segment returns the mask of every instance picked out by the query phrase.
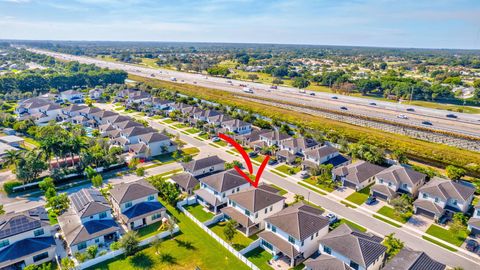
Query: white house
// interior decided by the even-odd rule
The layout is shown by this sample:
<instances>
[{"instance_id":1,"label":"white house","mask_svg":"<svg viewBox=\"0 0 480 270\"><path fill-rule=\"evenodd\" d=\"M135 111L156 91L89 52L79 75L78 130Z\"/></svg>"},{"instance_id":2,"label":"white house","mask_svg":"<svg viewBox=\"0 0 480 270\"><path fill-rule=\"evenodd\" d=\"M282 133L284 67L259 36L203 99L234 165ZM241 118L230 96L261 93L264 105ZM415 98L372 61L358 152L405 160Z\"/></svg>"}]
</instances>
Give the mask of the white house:
<instances>
[{"instance_id":1,"label":"white house","mask_svg":"<svg viewBox=\"0 0 480 270\"><path fill-rule=\"evenodd\" d=\"M480 234L480 202L479 202L475 205L474 210L474 212L471 218L469 219L468 224L468 228L471 232L471 233L476 235Z\"/></svg>"},{"instance_id":2,"label":"white house","mask_svg":"<svg viewBox=\"0 0 480 270\"><path fill-rule=\"evenodd\" d=\"M402 193L407 194L415 198L418 194L418 189L425 184L426 175L422 173L413 170L399 165L394 165L382 171L375 175L375 184L371 188L371 194L376 197L388 201L398 195L397 193Z\"/></svg>"},{"instance_id":3,"label":"white house","mask_svg":"<svg viewBox=\"0 0 480 270\"><path fill-rule=\"evenodd\" d=\"M341 182L343 186L353 188L358 191L375 182L375 175L384 170L386 168L361 160L354 163L343 165L332 170L332 176L334 180Z\"/></svg>"},{"instance_id":4,"label":"white house","mask_svg":"<svg viewBox=\"0 0 480 270\"><path fill-rule=\"evenodd\" d=\"M302 167L304 170L310 168L314 168L322 164L331 164L336 167L348 164L352 161L349 158L344 156L339 153L338 149L328 145L323 145L323 146L309 150L304 152L304 159L302 163Z\"/></svg>"},{"instance_id":5,"label":"white house","mask_svg":"<svg viewBox=\"0 0 480 270\"><path fill-rule=\"evenodd\" d=\"M72 103L83 103L84 98L84 94L78 91L74 90L68 90L60 93L61 100L62 99Z\"/></svg>"},{"instance_id":6,"label":"white house","mask_svg":"<svg viewBox=\"0 0 480 270\"><path fill-rule=\"evenodd\" d=\"M226 131L231 132L237 134L247 134L251 132L251 128L252 128L251 124L238 119L233 119L231 120L222 122L221 125Z\"/></svg>"},{"instance_id":7,"label":"white house","mask_svg":"<svg viewBox=\"0 0 480 270\"><path fill-rule=\"evenodd\" d=\"M183 167L185 171L191 174L196 177L221 171L223 171L225 167L225 161L221 159L217 156L209 156L204 158L198 159L194 159L191 161L186 163L182 163L182 167Z\"/></svg>"}]
</instances>

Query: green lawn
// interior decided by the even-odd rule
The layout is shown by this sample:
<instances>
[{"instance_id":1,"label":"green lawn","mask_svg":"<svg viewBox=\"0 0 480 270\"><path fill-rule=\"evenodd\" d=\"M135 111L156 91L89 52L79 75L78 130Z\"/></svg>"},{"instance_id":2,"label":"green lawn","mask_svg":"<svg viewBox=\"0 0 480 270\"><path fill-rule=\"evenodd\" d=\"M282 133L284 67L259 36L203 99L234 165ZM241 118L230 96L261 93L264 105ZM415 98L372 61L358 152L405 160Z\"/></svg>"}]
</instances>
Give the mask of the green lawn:
<instances>
[{"instance_id":1,"label":"green lawn","mask_svg":"<svg viewBox=\"0 0 480 270\"><path fill-rule=\"evenodd\" d=\"M193 205L189 205L185 207L184 208L189 212L197 219L201 222L204 222L213 218L214 216L214 214L210 212L206 212L203 208L205 208L201 205L199 204L195 204Z\"/></svg>"},{"instance_id":2,"label":"green lawn","mask_svg":"<svg viewBox=\"0 0 480 270\"><path fill-rule=\"evenodd\" d=\"M357 192L355 192L350 195L346 198L346 200L358 205L364 204L367 199L368 199L370 191L370 188L368 187L365 188Z\"/></svg>"},{"instance_id":3,"label":"green lawn","mask_svg":"<svg viewBox=\"0 0 480 270\"><path fill-rule=\"evenodd\" d=\"M426 233L430 235L438 238L442 240L457 246L461 246L465 240L467 236L467 232L461 232L457 234L453 234L452 232L437 225L433 224L427 229Z\"/></svg>"},{"instance_id":4,"label":"green lawn","mask_svg":"<svg viewBox=\"0 0 480 270\"><path fill-rule=\"evenodd\" d=\"M342 200L341 203L345 205L347 207L353 208L353 209L357 208L357 205L356 205L344 200Z\"/></svg>"},{"instance_id":5,"label":"green lawn","mask_svg":"<svg viewBox=\"0 0 480 270\"><path fill-rule=\"evenodd\" d=\"M150 118L157 120L165 118L164 117L160 115L155 115Z\"/></svg>"},{"instance_id":6,"label":"green lawn","mask_svg":"<svg viewBox=\"0 0 480 270\"><path fill-rule=\"evenodd\" d=\"M199 135L199 137L206 140L209 139L209 134L208 133L204 133L206 134Z\"/></svg>"},{"instance_id":7,"label":"green lawn","mask_svg":"<svg viewBox=\"0 0 480 270\"><path fill-rule=\"evenodd\" d=\"M125 270L144 269L191 270L197 267L201 269L216 269L220 270L227 269L234 269L247 270L249 268L229 252L192 221L182 213L177 211L174 207L162 202L166 206L169 213L177 219L181 232L172 239L163 241L160 248L161 254L155 254L155 250L151 247L146 248L132 256L125 257L122 255L92 267L88 269L100 269L105 270L118 269Z\"/></svg>"},{"instance_id":8,"label":"green lawn","mask_svg":"<svg viewBox=\"0 0 480 270\"><path fill-rule=\"evenodd\" d=\"M284 195L289 192L287 192L287 191L283 189L278 186L272 184L268 184L273 187L274 187L274 188L279 190L279 195Z\"/></svg>"},{"instance_id":9,"label":"green lawn","mask_svg":"<svg viewBox=\"0 0 480 270\"><path fill-rule=\"evenodd\" d=\"M245 254L245 257L255 264L259 269L264 270L270 270L273 268L272 267L268 265L268 261L274 257L268 252L262 248L258 247L253 250Z\"/></svg>"},{"instance_id":10,"label":"green lawn","mask_svg":"<svg viewBox=\"0 0 480 270\"><path fill-rule=\"evenodd\" d=\"M195 147L191 147L189 148L185 148L181 150L183 154L190 155L195 155L199 153L201 151L197 148Z\"/></svg>"},{"instance_id":11,"label":"green lawn","mask_svg":"<svg viewBox=\"0 0 480 270\"><path fill-rule=\"evenodd\" d=\"M152 161L157 163L159 162L163 164L167 164L170 163L175 162L175 158L174 160L171 153L167 153L169 154L166 154L155 156L150 159L154 160Z\"/></svg>"},{"instance_id":12,"label":"green lawn","mask_svg":"<svg viewBox=\"0 0 480 270\"><path fill-rule=\"evenodd\" d=\"M172 119L168 118L161 121L165 122L163 123L170 124L174 122Z\"/></svg>"},{"instance_id":13,"label":"green lawn","mask_svg":"<svg viewBox=\"0 0 480 270\"><path fill-rule=\"evenodd\" d=\"M231 242L231 246L235 249L239 251L243 249L249 245L252 242L258 238L256 235L251 236L247 237L239 231L238 230ZM219 222L209 227L212 231L228 243L223 232L226 222Z\"/></svg>"},{"instance_id":14,"label":"green lawn","mask_svg":"<svg viewBox=\"0 0 480 270\"><path fill-rule=\"evenodd\" d=\"M403 226L401 225L400 225L387 219L381 215L378 215L374 214L373 217L378 219L393 226L399 228Z\"/></svg>"},{"instance_id":15,"label":"green lawn","mask_svg":"<svg viewBox=\"0 0 480 270\"><path fill-rule=\"evenodd\" d=\"M179 123L172 126L175 127L181 129L189 127L189 126L183 123Z\"/></svg>"},{"instance_id":16,"label":"green lawn","mask_svg":"<svg viewBox=\"0 0 480 270\"><path fill-rule=\"evenodd\" d=\"M189 134L195 134L200 132L200 130L196 128L191 128L184 131L187 132Z\"/></svg>"},{"instance_id":17,"label":"green lawn","mask_svg":"<svg viewBox=\"0 0 480 270\"><path fill-rule=\"evenodd\" d=\"M307 177L309 178L302 180L304 181L327 192L331 192L335 190L334 189L323 184L324 183L320 184L312 177Z\"/></svg>"},{"instance_id":18,"label":"green lawn","mask_svg":"<svg viewBox=\"0 0 480 270\"><path fill-rule=\"evenodd\" d=\"M157 234L163 231L164 230L160 230L160 227L162 223L163 222L159 221L157 222L141 228L137 231L139 236L141 240L148 238Z\"/></svg>"},{"instance_id":19,"label":"green lawn","mask_svg":"<svg viewBox=\"0 0 480 270\"><path fill-rule=\"evenodd\" d=\"M432 238L425 235L423 236L422 237L422 238L437 245L453 252L459 251L457 249L453 248L442 243Z\"/></svg>"},{"instance_id":20,"label":"green lawn","mask_svg":"<svg viewBox=\"0 0 480 270\"><path fill-rule=\"evenodd\" d=\"M281 165L275 168L277 170L285 174L289 175L293 175L301 171L301 167L300 166L294 167L284 164ZM290 169L292 169L293 167L293 173L290 173Z\"/></svg>"},{"instance_id":21,"label":"green lawn","mask_svg":"<svg viewBox=\"0 0 480 270\"><path fill-rule=\"evenodd\" d=\"M341 219L340 219L331 226L334 227L335 227L342 224L347 224L348 226L361 232L365 232L368 230L362 226L359 225L344 218L343 218Z\"/></svg>"},{"instance_id":22,"label":"green lawn","mask_svg":"<svg viewBox=\"0 0 480 270\"><path fill-rule=\"evenodd\" d=\"M384 206L378 210L377 213L387 217L391 219L395 220L403 224L407 222L411 216L412 215L398 215L396 214L394 209L390 207L386 206Z\"/></svg>"},{"instance_id":23,"label":"green lawn","mask_svg":"<svg viewBox=\"0 0 480 270\"><path fill-rule=\"evenodd\" d=\"M224 147L228 145L225 141L221 140L220 141L213 143L218 145Z\"/></svg>"},{"instance_id":24,"label":"green lawn","mask_svg":"<svg viewBox=\"0 0 480 270\"><path fill-rule=\"evenodd\" d=\"M327 193L323 191L315 189L312 188L303 182L299 181L301 182L298 182L298 184L304 187L313 191L322 195L327 195Z\"/></svg>"}]
</instances>

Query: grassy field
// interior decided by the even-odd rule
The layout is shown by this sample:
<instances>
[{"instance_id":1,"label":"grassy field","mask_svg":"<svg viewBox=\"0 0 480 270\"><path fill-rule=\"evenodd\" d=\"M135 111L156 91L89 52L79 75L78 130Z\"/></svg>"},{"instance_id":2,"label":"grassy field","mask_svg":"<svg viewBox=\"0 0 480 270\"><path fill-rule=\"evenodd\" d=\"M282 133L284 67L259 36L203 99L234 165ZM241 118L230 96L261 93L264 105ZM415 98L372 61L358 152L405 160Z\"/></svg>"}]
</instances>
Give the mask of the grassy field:
<instances>
[{"instance_id":1,"label":"grassy field","mask_svg":"<svg viewBox=\"0 0 480 270\"><path fill-rule=\"evenodd\" d=\"M259 269L264 270L270 270L273 268L272 267L268 265L268 261L273 257L271 254L262 248L258 247L245 254L245 257L255 264Z\"/></svg>"},{"instance_id":2,"label":"grassy field","mask_svg":"<svg viewBox=\"0 0 480 270\"><path fill-rule=\"evenodd\" d=\"M233 98L233 94L229 92L202 87L194 85L180 84L152 79L133 75L129 75L130 79L141 82L145 82L153 87L163 88L189 95L193 97L200 98L240 108L264 115L264 116L274 118L311 129L325 132L333 130L344 136L348 140L352 142L364 140L370 143L389 150L401 150L408 154L409 158L429 164L433 166L445 166L450 164L465 168L471 174L480 175L480 153L465 150L441 144L433 143L420 140L397 134L382 131L370 128L357 126L328 119L305 113L298 112L250 101Z\"/></svg>"},{"instance_id":3,"label":"grassy field","mask_svg":"<svg viewBox=\"0 0 480 270\"><path fill-rule=\"evenodd\" d=\"M154 248L150 247L146 248L132 256L126 257L122 255L92 267L88 269L103 269L101 270L114 269L128 270L133 269L160 269L191 270L197 267L201 269L216 269L220 270L227 269L250 269L235 257L181 212L179 212L173 207L162 202L166 206L168 211L177 219L181 232L172 239L168 239L162 242L160 250L161 254L155 254Z\"/></svg>"},{"instance_id":4,"label":"grassy field","mask_svg":"<svg viewBox=\"0 0 480 270\"><path fill-rule=\"evenodd\" d=\"M162 120L164 123L169 124L173 123L174 121L171 119L170 118Z\"/></svg>"},{"instance_id":5,"label":"grassy field","mask_svg":"<svg viewBox=\"0 0 480 270\"><path fill-rule=\"evenodd\" d=\"M394 209L390 207L386 206L384 206L378 210L377 213L382 215L399 222L404 224L405 223L407 222L411 215L400 215L400 216L396 214Z\"/></svg>"},{"instance_id":6,"label":"grassy field","mask_svg":"<svg viewBox=\"0 0 480 270\"><path fill-rule=\"evenodd\" d=\"M241 232L237 231L237 232L232 240L231 240L230 244L235 250L239 251L243 249L249 245L252 242L258 238L256 235L251 236L247 237L243 234ZM228 243L228 242L223 232L226 222L219 222L209 227L213 232Z\"/></svg>"},{"instance_id":7,"label":"grassy field","mask_svg":"<svg viewBox=\"0 0 480 270\"><path fill-rule=\"evenodd\" d=\"M453 234L452 232L437 225L433 224L427 229L426 233L430 235L440 239L457 246L461 246L465 240L467 236L467 233L463 232L461 232L457 234Z\"/></svg>"},{"instance_id":8,"label":"grassy field","mask_svg":"<svg viewBox=\"0 0 480 270\"><path fill-rule=\"evenodd\" d=\"M154 223L147 226L143 227L138 230L138 234L141 240L148 238L159 233L163 231L164 230L160 230L161 223L162 224L161 221Z\"/></svg>"},{"instance_id":9,"label":"grassy field","mask_svg":"<svg viewBox=\"0 0 480 270\"><path fill-rule=\"evenodd\" d=\"M203 208L205 208L201 205L199 204L195 204L193 205L189 205L184 208L189 212L196 218L201 222L204 222L209 220L213 218L214 216L215 215L210 212L206 212Z\"/></svg>"}]
</instances>

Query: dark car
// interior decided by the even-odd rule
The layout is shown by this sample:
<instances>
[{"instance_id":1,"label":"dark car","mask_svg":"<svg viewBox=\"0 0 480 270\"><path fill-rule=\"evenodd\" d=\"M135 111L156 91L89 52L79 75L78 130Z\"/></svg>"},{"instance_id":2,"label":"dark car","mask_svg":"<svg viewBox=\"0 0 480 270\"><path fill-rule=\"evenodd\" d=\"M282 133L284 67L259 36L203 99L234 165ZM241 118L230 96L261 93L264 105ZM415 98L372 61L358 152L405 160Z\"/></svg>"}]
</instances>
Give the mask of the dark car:
<instances>
[{"instance_id":1,"label":"dark car","mask_svg":"<svg viewBox=\"0 0 480 270\"><path fill-rule=\"evenodd\" d=\"M423 121L422 123L423 125L427 125L432 126L433 124L431 122L427 121Z\"/></svg>"},{"instance_id":2,"label":"dark car","mask_svg":"<svg viewBox=\"0 0 480 270\"><path fill-rule=\"evenodd\" d=\"M368 104L370 104L370 105L374 106L378 105L376 103L372 102Z\"/></svg>"},{"instance_id":3,"label":"dark car","mask_svg":"<svg viewBox=\"0 0 480 270\"><path fill-rule=\"evenodd\" d=\"M477 242L475 240L471 239L468 239L466 245L466 249L471 252L475 252L479 246Z\"/></svg>"},{"instance_id":4,"label":"dark car","mask_svg":"<svg viewBox=\"0 0 480 270\"><path fill-rule=\"evenodd\" d=\"M278 163L279 162L275 159L271 159L268 161L268 165L274 165Z\"/></svg>"},{"instance_id":5,"label":"dark car","mask_svg":"<svg viewBox=\"0 0 480 270\"><path fill-rule=\"evenodd\" d=\"M344 106L343 106L339 108L343 110L348 110L348 108Z\"/></svg>"},{"instance_id":6,"label":"dark car","mask_svg":"<svg viewBox=\"0 0 480 270\"><path fill-rule=\"evenodd\" d=\"M249 155L248 153L249 157L254 157L258 156L258 152L252 151L254 152L250 152Z\"/></svg>"},{"instance_id":7,"label":"dark car","mask_svg":"<svg viewBox=\"0 0 480 270\"><path fill-rule=\"evenodd\" d=\"M366 202L367 205L372 205L376 203L377 201L376 197L374 196L369 196Z\"/></svg>"},{"instance_id":8,"label":"dark car","mask_svg":"<svg viewBox=\"0 0 480 270\"><path fill-rule=\"evenodd\" d=\"M334 99L338 99L338 97L334 96L330 98Z\"/></svg>"},{"instance_id":9,"label":"dark car","mask_svg":"<svg viewBox=\"0 0 480 270\"><path fill-rule=\"evenodd\" d=\"M446 117L451 118L458 118L458 116L454 114L447 114Z\"/></svg>"},{"instance_id":10,"label":"dark car","mask_svg":"<svg viewBox=\"0 0 480 270\"><path fill-rule=\"evenodd\" d=\"M412 112L416 111L415 110L414 108L408 108L405 110Z\"/></svg>"},{"instance_id":11,"label":"dark car","mask_svg":"<svg viewBox=\"0 0 480 270\"><path fill-rule=\"evenodd\" d=\"M309 94L312 96L314 96L317 95L313 92Z\"/></svg>"}]
</instances>

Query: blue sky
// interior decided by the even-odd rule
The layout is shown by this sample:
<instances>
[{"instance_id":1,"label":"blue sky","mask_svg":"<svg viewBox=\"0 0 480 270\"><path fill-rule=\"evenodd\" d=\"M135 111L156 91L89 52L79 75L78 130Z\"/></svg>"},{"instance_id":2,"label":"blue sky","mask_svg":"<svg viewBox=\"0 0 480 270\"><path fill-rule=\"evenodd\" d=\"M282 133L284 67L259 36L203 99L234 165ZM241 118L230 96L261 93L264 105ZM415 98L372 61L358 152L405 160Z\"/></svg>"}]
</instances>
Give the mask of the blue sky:
<instances>
[{"instance_id":1,"label":"blue sky","mask_svg":"<svg viewBox=\"0 0 480 270\"><path fill-rule=\"evenodd\" d=\"M0 38L19 39L97 40L154 41L190 41L213 42L272 43L405 47L448 48L469 48L480 49L480 0L333 0L178 0L168 1L156 0L0 0Z\"/></svg>"}]
</instances>

